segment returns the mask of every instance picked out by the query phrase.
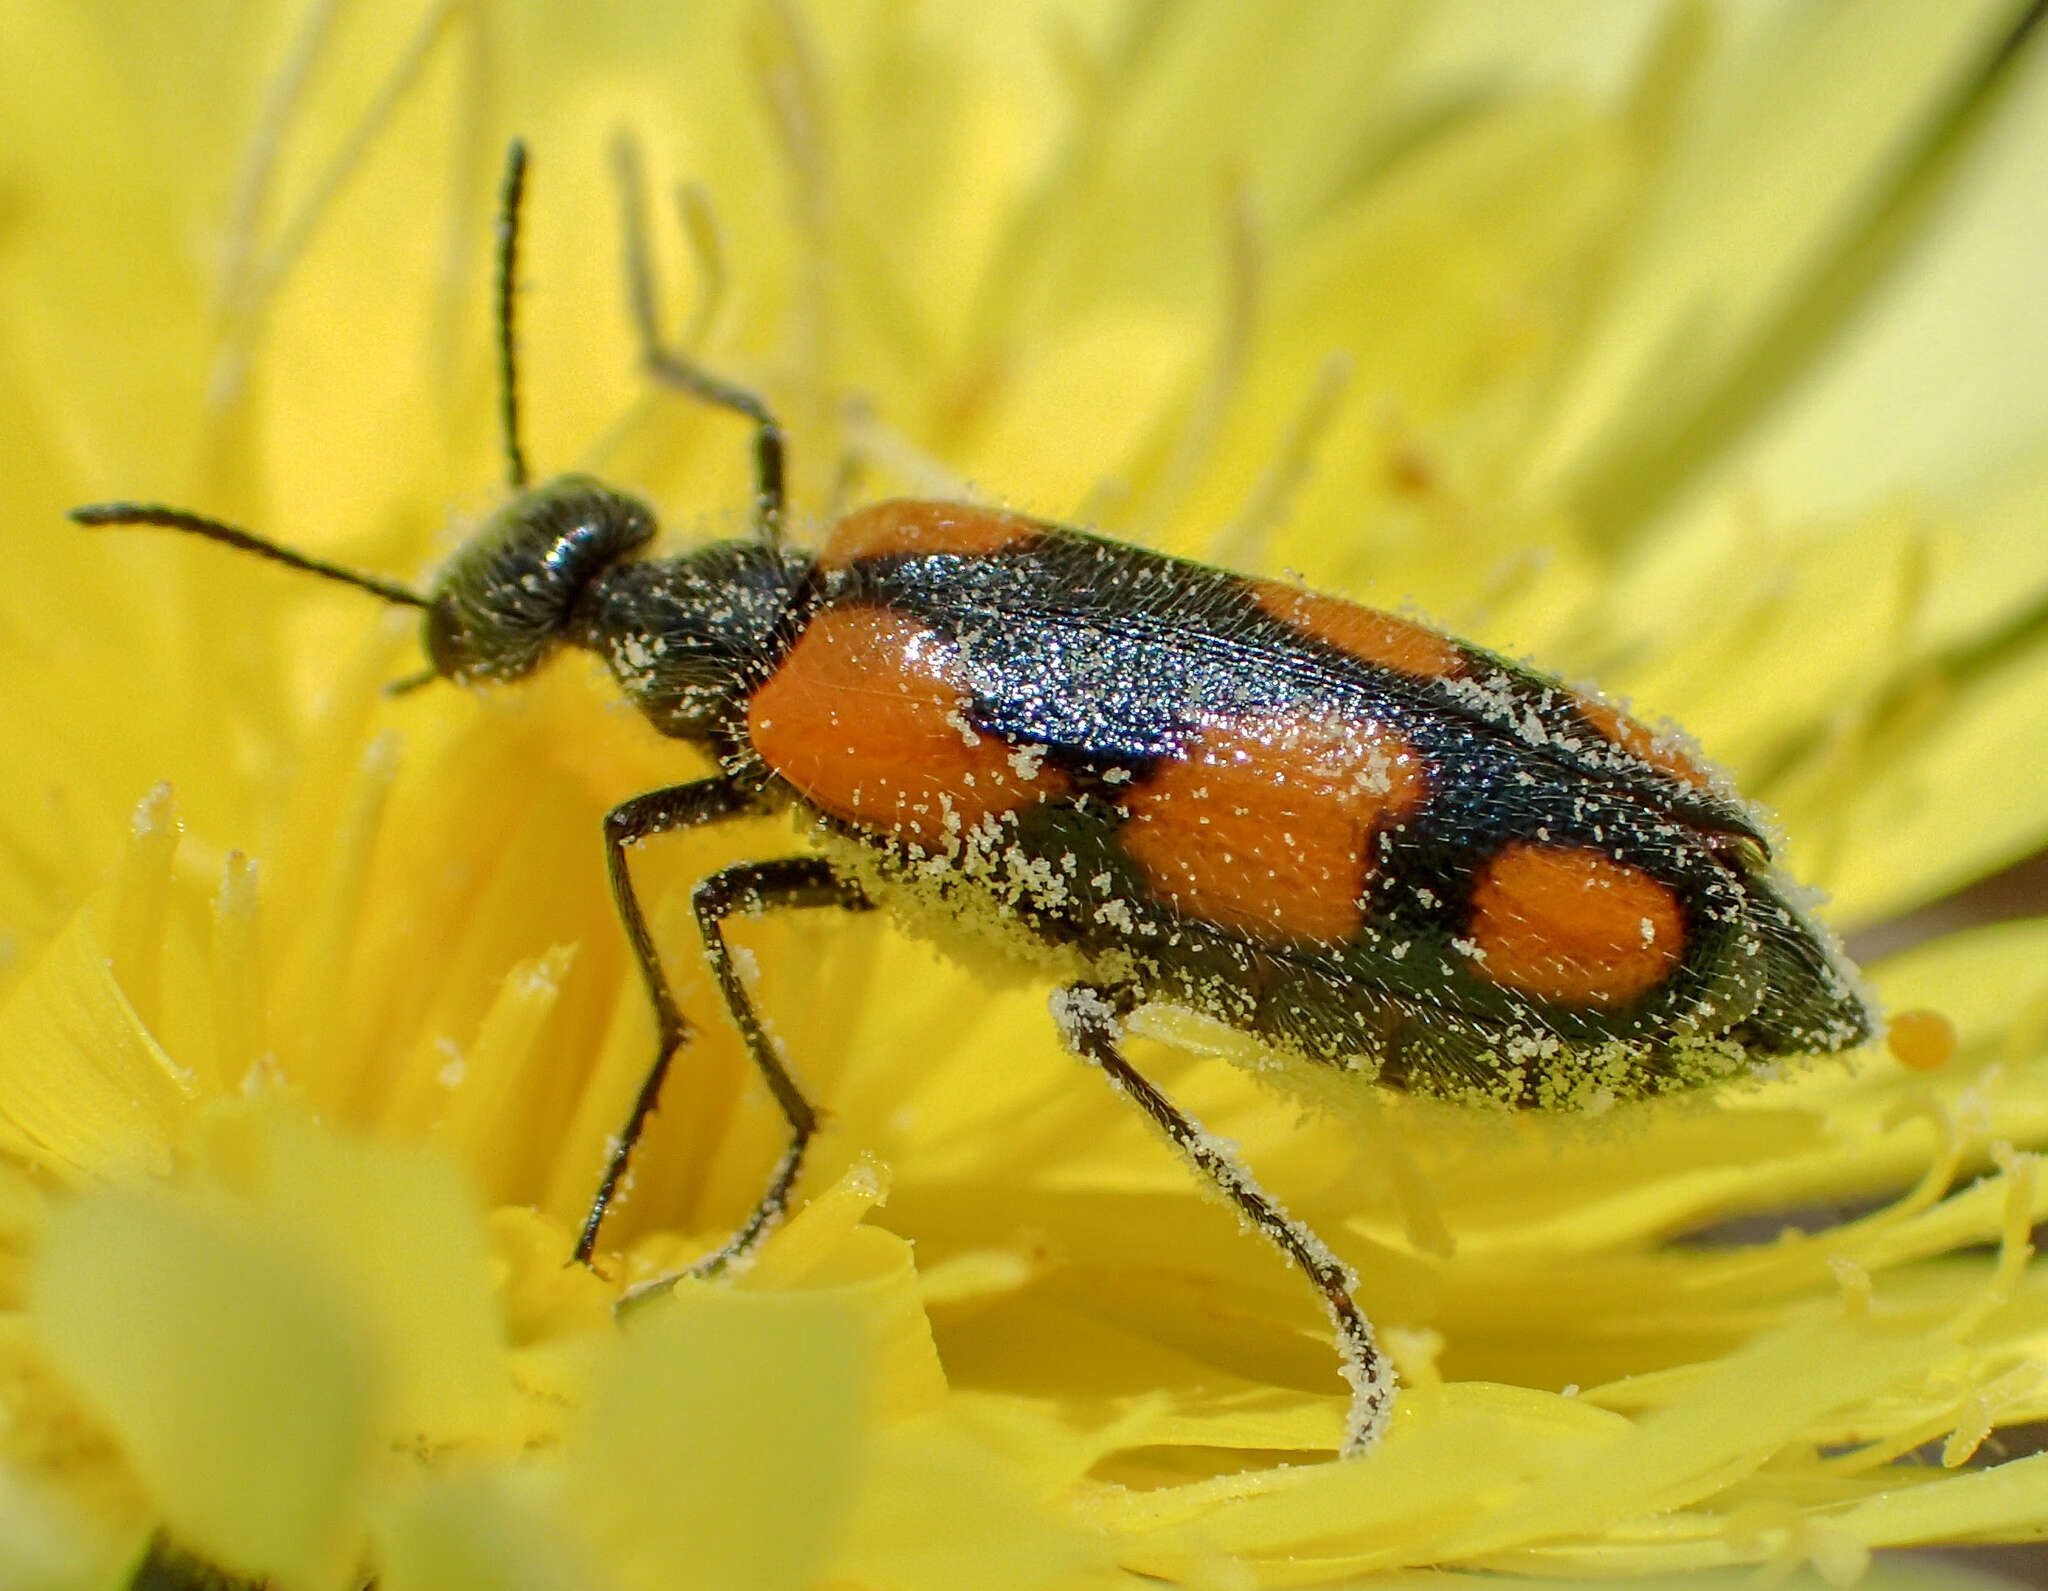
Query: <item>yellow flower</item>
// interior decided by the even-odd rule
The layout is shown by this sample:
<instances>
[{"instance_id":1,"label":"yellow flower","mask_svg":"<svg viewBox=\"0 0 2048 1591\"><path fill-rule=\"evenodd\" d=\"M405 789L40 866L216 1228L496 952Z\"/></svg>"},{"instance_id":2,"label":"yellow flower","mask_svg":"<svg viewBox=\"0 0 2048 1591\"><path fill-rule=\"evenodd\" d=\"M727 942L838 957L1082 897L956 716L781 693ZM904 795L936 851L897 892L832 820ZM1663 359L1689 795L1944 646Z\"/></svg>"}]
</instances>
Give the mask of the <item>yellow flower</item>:
<instances>
[{"instance_id":1,"label":"yellow flower","mask_svg":"<svg viewBox=\"0 0 2048 1591\"><path fill-rule=\"evenodd\" d=\"M1133 1057L1350 1260L1405 1383L1389 1439L1366 1459L1331 1461L1346 1403L1313 1297L1057 1045L1038 985L1005 986L871 920L798 913L738 927L779 1038L830 1118L789 1221L746 1274L612 1322L618 1287L715 1246L754 1206L782 1129L696 962L687 889L714 866L792 846L770 821L643 846L633 864L697 1036L676 1067L594 1275L563 1263L651 1048L651 1022L605 887L598 819L613 802L700 771L572 664L517 692L379 691L417 666L411 633L350 594L175 537L71 529L65 508L109 496L182 503L398 580L426 571L493 502L492 166L515 130L536 152L524 243L521 366L535 469L586 468L650 498L680 543L741 526L750 485L744 427L636 377L606 148L628 128L662 189L663 316L712 365L763 387L790 425L801 534L858 498L960 492L1398 605L1672 715L1781 813L1795 865L1855 928L1927 901L2039 845L2048 488L2037 259L2023 255L2048 96L2016 3L1623 11L1588 30L1488 7L812 7L735 3L686 9L378 4L207 17L105 4L10 8L0 164L7 681L0 815L0 1583L72 1588L219 1571L284 1587L769 1586L1302 1585L1439 1566L1570 1579L1764 1565L1851 1580L1878 1547L2031 1539L2048 1530L2048 1457L2001 1458L1999 1429L2048 1418L2048 1276L2030 1262L2048 1107L2039 920L1954 934L1874 968L1886 1002L1952 1017L1960 1049L1925 1076L1883 1053L1589 1126L1358 1094L1306 1119L1252 1082L1253 1046L1159 1010L1141 1014ZM1840 1205L1838 1218L1767 1236L1733 1222Z\"/></svg>"}]
</instances>

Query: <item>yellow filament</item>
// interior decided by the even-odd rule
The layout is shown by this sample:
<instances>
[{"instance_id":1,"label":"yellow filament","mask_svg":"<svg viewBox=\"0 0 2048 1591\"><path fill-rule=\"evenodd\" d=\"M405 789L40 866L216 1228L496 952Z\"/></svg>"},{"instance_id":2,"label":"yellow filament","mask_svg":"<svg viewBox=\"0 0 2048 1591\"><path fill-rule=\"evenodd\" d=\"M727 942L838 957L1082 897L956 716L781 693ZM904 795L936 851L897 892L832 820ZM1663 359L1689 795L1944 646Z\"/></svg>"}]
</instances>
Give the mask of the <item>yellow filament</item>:
<instances>
[{"instance_id":1,"label":"yellow filament","mask_svg":"<svg viewBox=\"0 0 2048 1591\"><path fill-rule=\"evenodd\" d=\"M155 1028L161 1013L161 963L172 870L181 830L171 786L167 782L157 784L136 807L116 879L108 949L113 975L144 1027Z\"/></svg>"},{"instance_id":2,"label":"yellow filament","mask_svg":"<svg viewBox=\"0 0 2048 1591\"><path fill-rule=\"evenodd\" d=\"M215 1035L216 1077L210 1080L215 1088L229 1091L246 1086L265 1062L268 1050L266 1015L259 947L256 864L237 849L228 853L213 915L210 977Z\"/></svg>"}]
</instances>

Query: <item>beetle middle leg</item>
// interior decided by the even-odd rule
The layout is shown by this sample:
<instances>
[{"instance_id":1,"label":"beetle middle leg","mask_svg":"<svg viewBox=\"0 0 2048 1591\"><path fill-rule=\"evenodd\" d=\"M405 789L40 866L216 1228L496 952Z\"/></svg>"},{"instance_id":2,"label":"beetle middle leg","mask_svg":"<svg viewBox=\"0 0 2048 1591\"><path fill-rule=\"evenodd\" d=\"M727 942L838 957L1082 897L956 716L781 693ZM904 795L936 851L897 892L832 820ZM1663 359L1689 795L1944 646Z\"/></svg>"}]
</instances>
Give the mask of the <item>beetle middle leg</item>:
<instances>
[{"instance_id":1,"label":"beetle middle leg","mask_svg":"<svg viewBox=\"0 0 2048 1591\"><path fill-rule=\"evenodd\" d=\"M713 1276L752 1251L783 1218L805 1151L819 1124L818 1113L793 1079L773 1039L769 1036L740 977L721 925L729 917L777 910L832 907L852 911L870 910L870 902L854 882L837 874L823 858L802 856L733 865L700 881L693 894L693 905L709 962L730 1015L790 1127L791 1139L755 1209L723 1247L688 1266L683 1275ZM633 1289L636 1295L673 1278L669 1276Z\"/></svg>"},{"instance_id":2,"label":"beetle middle leg","mask_svg":"<svg viewBox=\"0 0 2048 1591\"><path fill-rule=\"evenodd\" d=\"M855 884L838 876L817 857L796 857L733 865L700 881L693 892L693 907L709 962L732 1020L790 1126L791 1140L753 1213L726 1244L681 1274L713 1275L752 1250L782 1218L819 1115L792 1078L740 980L722 925L731 915L816 906L865 911L870 904ZM659 1096L671 1059L691 1033L673 997L631 879L626 853L631 846L653 835L764 810L755 791L733 781L716 778L642 795L615 808L606 819L607 854L614 896L657 1020L657 1053L615 1144L573 1257L588 1264L601 1224ZM634 1288L621 1303L629 1302L675 1279L672 1275Z\"/></svg>"},{"instance_id":3,"label":"beetle middle leg","mask_svg":"<svg viewBox=\"0 0 2048 1591\"><path fill-rule=\"evenodd\" d=\"M1121 1052L1123 1021L1140 1001L1137 991L1129 986L1072 984L1055 993L1052 1006L1055 1021L1067 1046L1104 1072L1114 1089L1141 1108L1184 1158L1228 1199L1248 1221L1316 1286L1335 1329L1342 1371L1353 1391L1343 1450L1347 1456L1369 1451L1385 1431L1397 1385L1394 1372L1378 1349L1372 1327L1355 1300L1356 1276L1312 1230L1289 1214L1255 1179L1242 1162L1130 1065Z\"/></svg>"},{"instance_id":4,"label":"beetle middle leg","mask_svg":"<svg viewBox=\"0 0 2048 1591\"><path fill-rule=\"evenodd\" d=\"M657 947L632 883L627 851L654 836L764 812L757 790L726 777L714 777L648 792L619 804L605 815L604 829L608 874L615 910L625 931L657 1024L656 1052L624 1124L613 1143L606 1167L572 1255L573 1262L589 1265L603 1219L626 1173L630 1158L656 1106L672 1058L691 1034L670 989Z\"/></svg>"}]
</instances>

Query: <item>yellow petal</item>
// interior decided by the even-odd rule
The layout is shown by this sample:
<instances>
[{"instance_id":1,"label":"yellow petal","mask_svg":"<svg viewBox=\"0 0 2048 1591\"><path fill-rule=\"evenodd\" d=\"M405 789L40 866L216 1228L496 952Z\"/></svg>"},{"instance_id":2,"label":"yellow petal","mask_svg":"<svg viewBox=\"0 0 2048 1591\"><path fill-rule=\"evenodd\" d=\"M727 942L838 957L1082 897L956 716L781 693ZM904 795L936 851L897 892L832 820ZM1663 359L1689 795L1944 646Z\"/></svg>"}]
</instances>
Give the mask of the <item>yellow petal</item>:
<instances>
[{"instance_id":1,"label":"yellow petal","mask_svg":"<svg viewBox=\"0 0 2048 1591\"><path fill-rule=\"evenodd\" d=\"M648 1310L590 1392L585 1418L567 1453L563 1508L623 1587L653 1591L685 1577L706 1587L796 1588L809 1585L852 1504L863 1462L858 1436L867 1389L864 1326L857 1314L830 1294L749 1292L688 1286Z\"/></svg>"},{"instance_id":2,"label":"yellow petal","mask_svg":"<svg viewBox=\"0 0 2048 1591\"><path fill-rule=\"evenodd\" d=\"M103 921L109 905L102 897L79 910L41 953L33 967L0 997L0 1143L22 1160L69 1179L121 1170L166 1172L189 1121L197 1091L192 1077L163 1050L139 1020L113 974Z\"/></svg>"},{"instance_id":3,"label":"yellow petal","mask_svg":"<svg viewBox=\"0 0 2048 1591\"><path fill-rule=\"evenodd\" d=\"M32 1311L48 1353L110 1425L177 1539L226 1568L252 1578L272 1577L293 1591L339 1591L348 1581L358 1544L351 1528L369 1482L377 1441L378 1340L374 1322L314 1258L220 1209L157 1194L108 1192L82 1198L53 1217L34 1283Z\"/></svg>"},{"instance_id":4,"label":"yellow petal","mask_svg":"<svg viewBox=\"0 0 2048 1591\"><path fill-rule=\"evenodd\" d=\"M228 1110L213 1114L199 1152L204 1169L249 1204L248 1217L275 1228L329 1269L375 1332L381 1389L377 1412L381 1432L394 1442L471 1442L498 1429L508 1410L509 1387L501 1365L503 1337L489 1288L483 1229L471 1189L444 1157L420 1150L354 1141L320 1130L290 1113Z\"/></svg>"},{"instance_id":5,"label":"yellow petal","mask_svg":"<svg viewBox=\"0 0 2048 1591\"><path fill-rule=\"evenodd\" d=\"M606 1582L552 1507L552 1499L497 1472L424 1477L392 1501L377 1530L378 1585L386 1591L583 1591ZM688 1574L688 1565L678 1565L678 1575Z\"/></svg>"}]
</instances>

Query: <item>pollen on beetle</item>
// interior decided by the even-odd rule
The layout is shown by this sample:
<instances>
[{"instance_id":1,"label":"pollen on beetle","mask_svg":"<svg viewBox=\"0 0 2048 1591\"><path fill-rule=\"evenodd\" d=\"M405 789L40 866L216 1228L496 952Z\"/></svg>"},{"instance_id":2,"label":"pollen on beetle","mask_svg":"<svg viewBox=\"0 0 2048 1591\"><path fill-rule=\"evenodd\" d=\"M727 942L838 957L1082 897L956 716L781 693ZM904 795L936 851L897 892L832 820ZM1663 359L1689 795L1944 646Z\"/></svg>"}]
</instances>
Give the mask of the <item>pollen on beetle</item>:
<instances>
[{"instance_id":1,"label":"pollen on beetle","mask_svg":"<svg viewBox=\"0 0 2048 1591\"><path fill-rule=\"evenodd\" d=\"M1099 905L1094 914L1096 920L1125 933L1132 933L1136 924L1129 904L1121 899L1112 898Z\"/></svg>"}]
</instances>

